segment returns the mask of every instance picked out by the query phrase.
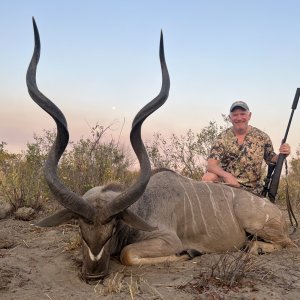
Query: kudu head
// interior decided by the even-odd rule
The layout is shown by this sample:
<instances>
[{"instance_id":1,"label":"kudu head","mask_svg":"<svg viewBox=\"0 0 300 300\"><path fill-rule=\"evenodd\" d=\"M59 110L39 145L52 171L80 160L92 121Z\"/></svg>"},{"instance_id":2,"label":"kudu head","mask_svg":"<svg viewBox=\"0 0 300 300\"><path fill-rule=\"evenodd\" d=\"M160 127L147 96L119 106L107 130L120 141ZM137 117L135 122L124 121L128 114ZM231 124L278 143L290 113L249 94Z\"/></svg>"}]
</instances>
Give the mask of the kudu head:
<instances>
[{"instance_id":1,"label":"kudu head","mask_svg":"<svg viewBox=\"0 0 300 300\"><path fill-rule=\"evenodd\" d=\"M146 118L161 106L162 106L168 97L170 85L170 80L164 56L163 37L161 33L159 53L162 73L162 85L161 90L157 97L152 100L139 111L133 121L130 136L131 144L136 154L140 164L140 173L138 178L134 184L124 191L119 193L111 191L104 192L98 191L102 187L95 188L89 191L82 197L74 193L61 182L57 174L57 168L59 160L65 150L68 143L69 137L66 120L63 114L57 106L39 91L36 81L36 71L40 53L40 40L38 30L33 17L33 23L35 42L34 52L30 63L27 72L26 80L29 94L34 101L54 119L57 127L57 132L56 139L50 150L45 164L44 171L45 177L50 189L59 203L63 205L65 208L42 220L36 225L44 227L55 226L74 218L78 219L82 238L83 258L82 274L85 279L100 278L107 275L109 262L111 251L111 241L115 234L116 225L120 220L140 230L150 231L156 229L149 225L127 208L139 199L145 190L151 176L151 164L141 137L141 126Z\"/></svg>"}]
</instances>

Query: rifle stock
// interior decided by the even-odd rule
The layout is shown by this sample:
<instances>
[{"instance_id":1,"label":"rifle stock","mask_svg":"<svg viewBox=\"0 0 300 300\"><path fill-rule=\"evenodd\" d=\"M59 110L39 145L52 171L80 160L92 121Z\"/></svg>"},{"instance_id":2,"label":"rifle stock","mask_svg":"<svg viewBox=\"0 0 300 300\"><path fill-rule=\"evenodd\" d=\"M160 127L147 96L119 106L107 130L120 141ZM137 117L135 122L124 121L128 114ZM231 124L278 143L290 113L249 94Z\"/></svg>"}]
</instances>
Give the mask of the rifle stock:
<instances>
[{"instance_id":1,"label":"rifle stock","mask_svg":"<svg viewBox=\"0 0 300 300\"><path fill-rule=\"evenodd\" d=\"M279 184L281 173L284 161L286 157L287 156L283 154L279 154L278 157L275 168L270 184L268 194L270 201L275 202L275 199L277 192Z\"/></svg>"},{"instance_id":2,"label":"rifle stock","mask_svg":"<svg viewBox=\"0 0 300 300\"><path fill-rule=\"evenodd\" d=\"M275 170L276 163L272 162L270 162L270 164L268 166L268 170L267 175L264 180L264 184L263 189L261 194L263 197L267 197L269 190L270 182L273 174L274 168Z\"/></svg>"}]
</instances>

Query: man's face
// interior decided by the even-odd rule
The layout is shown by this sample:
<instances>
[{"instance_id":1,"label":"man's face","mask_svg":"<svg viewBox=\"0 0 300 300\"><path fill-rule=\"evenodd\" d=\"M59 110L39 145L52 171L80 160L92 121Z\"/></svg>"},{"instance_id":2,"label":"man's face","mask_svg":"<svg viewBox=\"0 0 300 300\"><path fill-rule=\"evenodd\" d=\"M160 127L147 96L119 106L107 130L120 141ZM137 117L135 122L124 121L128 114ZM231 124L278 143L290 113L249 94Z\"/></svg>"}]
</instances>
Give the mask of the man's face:
<instances>
[{"instance_id":1,"label":"man's face","mask_svg":"<svg viewBox=\"0 0 300 300\"><path fill-rule=\"evenodd\" d=\"M242 133L246 132L247 128L248 128L248 124L251 117L251 112L245 110L241 108L236 108L230 113L229 117L235 131Z\"/></svg>"}]
</instances>

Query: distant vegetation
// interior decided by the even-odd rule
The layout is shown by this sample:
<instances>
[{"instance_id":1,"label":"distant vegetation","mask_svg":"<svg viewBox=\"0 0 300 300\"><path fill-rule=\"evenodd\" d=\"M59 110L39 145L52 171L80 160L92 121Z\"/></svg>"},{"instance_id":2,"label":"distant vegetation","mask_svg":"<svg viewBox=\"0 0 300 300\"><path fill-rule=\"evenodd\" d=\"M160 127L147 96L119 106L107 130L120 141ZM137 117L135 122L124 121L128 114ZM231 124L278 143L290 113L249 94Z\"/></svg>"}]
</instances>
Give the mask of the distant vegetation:
<instances>
[{"instance_id":1,"label":"distant vegetation","mask_svg":"<svg viewBox=\"0 0 300 300\"><path fill-rule=\"evenodd\" d=\"M104 137L110 128L97 125L91 129L91 136L72 143L61 159L59 167L59 176L66 185L78 194L83 194L92 187L104 184L110 181L117 181L126 185L131 184L136 177L139 171L132 171L133 167L137 162L131 150L124 150L117 141L112 138L108 141ZM44 162L55 137L55 131L44 131L42 135L34 135L34 143L28 143L25 150L20 154L9 153L5 148L6 142L0 142L0 198L4 199L10 203L14 210L24 206L31 207L37 210L47 209L47 202L55 203L44 179L43 172ZM159 133L155 133L152 141L147 143L146 147L153 167L166 167L175 170L183 175L199 180L205 170L205 162L211 146L219 132L224 129L224 126L219 126L214 122L210 122L208 126L203 128L198 134L188 130L185 135L178 136L174 134L168 139L164 137ZM278 195L279 202L284 202L287 181L289 188L289 193L293 205L300 205L300 150L290 162L289 172L285 178L287 180L281 180Z\"/></svg>"},{"instance_id":2,"label":"distant vegetation","mask_svg":"<svg viewBox=\"0 0 300 300\"><path fill-rule=\"evenodd\" d=\"M97 125L91 129L91 137L87 138L83 138L76 142L72 142L69 150L65 152L60 162L59 169L59 175L62 181L71 189L75 192L81 195L92 187L103 184L109 181L117 181L127 184L131 182L136 175L135 172L130 172L129 170L134 161L130 159L131 155L123 150L113 138L108 142L104 142L103 139L107 128ZM41 136L34 135L34 143L28 143L25 150L20 154L11 154L6 151L4 141L0 145L0 194L13 205L15 211L20 207L29 206L39 210L52 196L44 179L43 172L43 167L50 148L55 138L55 131L44 131Z\"/></svg>"}]
</instances>

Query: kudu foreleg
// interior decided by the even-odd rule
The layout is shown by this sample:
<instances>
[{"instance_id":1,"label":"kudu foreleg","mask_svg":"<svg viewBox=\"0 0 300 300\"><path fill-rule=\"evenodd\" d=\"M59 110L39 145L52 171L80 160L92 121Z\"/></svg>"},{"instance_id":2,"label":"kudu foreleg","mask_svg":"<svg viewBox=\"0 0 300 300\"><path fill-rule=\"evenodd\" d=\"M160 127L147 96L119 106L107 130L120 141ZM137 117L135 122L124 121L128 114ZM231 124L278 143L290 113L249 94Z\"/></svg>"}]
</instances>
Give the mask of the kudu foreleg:
<instances>
[{"instance_id":1,"label":"kudu foreleg","mask_svg":"<svg viewBox=\"0 0 300 300\"><path fill-rule=\"evenodd\" d=\"M155 239L146 240L131 244L124 247L121 253L120 258L122 264L127 265L137 265L152 264L172 262L185 261L191 259L190 255L186 252L182 250L182 246L180 240L173 241L171 244L159 238L153 238ZM175 253L182 253L179 255Z\"/></svg>"}]
</instances>

